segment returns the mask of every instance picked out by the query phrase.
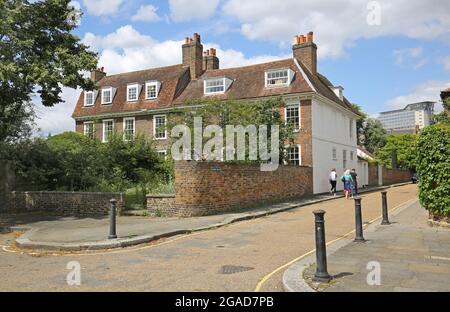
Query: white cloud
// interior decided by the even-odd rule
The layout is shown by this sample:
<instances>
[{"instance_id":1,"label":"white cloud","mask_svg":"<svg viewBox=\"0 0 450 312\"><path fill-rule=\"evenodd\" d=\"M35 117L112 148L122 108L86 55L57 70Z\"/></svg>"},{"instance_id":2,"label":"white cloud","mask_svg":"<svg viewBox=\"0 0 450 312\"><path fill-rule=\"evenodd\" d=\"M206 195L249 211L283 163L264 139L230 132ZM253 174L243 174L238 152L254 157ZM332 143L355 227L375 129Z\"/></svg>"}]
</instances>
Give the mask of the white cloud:
<instances>
[{"instance_id":1,"label":"white cloud","mask_svg":"<svg viewBox=\"0 0 450 312\"><path fill-rule=\"evenodd\" d=\"M149 36L143 35L136 30L131 25L126 25L111 33L104 36L97 36L91 33L87 33L83 39L84 43L90 46L92 50L100 52L99 66L105 67L107 73L112 74L131 71L176 64L180 64L182 59L181 50L182 41L169 40L161 42L157 42ZM289 57L291 55L262 55L250 57L246 57L242 52L231 49L223 50L217 43L203 43L204 49L213 47L217 49L217 54L219 58L221 68L241 66L268 61L281 58Z\"/></svg>"},{"instance_id":2,"label":"white cloud","mask_svg":"<svg viewBox=\"0 0 450 312\"><path fill-rule=\"evenodd\" d=\"M118 10L120 6L123 2L123 0L83 0L83 2L87 9L88 13L95 16L99 16L114 15Z\"/></svg>"},{"instance_id":3,"label":"white cloud","mask_svg":"<svg viewBox=\"0 0 450 312\"><path fill-rule=\"evenodd\" d=\"M155 6L151 5L141 5L138 10L134 16L131 17L132 21L133 21L156 22L161 20L161 17L156 13L157 9Z\"/></svg>"},{"instance_id":4,"label":"white cloud","mask_svg":"<svg viewBox=\"0 0 450 312\"><path fill-rule=\"evenodd\" d=\"M362 38L372 38L389 35L404 35L411 38L430 39L450 39L450 20L447 15L450 10L450 3L437 0L424 1L418 0L399 0L395 1L381 0L377 1L381 6L381 22L379 26L372 26L367 23L367 17L370 12L367 8L368 1L352 0L333 0L327 1L305 0L301 1L295 0L265 0L263 6L260 0L230 0L223 5L223 14L237 19L240 24L242 34L252 40L263 40L283 44L290 43L295 34L305 34L309 31L315 31L315 41L319 47L319 57L338 57L345 54L345 49L354 45L356 40Z\"/></svg>"},{"instance_id":5,"label":"white cloud","mask_svg":"<svg viewBox=\"0 0 450 312\"><path fill-rule=\"evenodd\" d=\"M32 99L37 117L36 119L37 127L40 128L40 135L46 136L50 133L52 135L66 131L75 131L75 123L71 116L80 93L80 89L74 89L63 87L61 97L65 102L57 104L52 107L46 107L41 104L40 97L37 96Z\"/></svg>"},{"instance_id":6,"label":"white cloud","mask_svg":"<svg viewBox=\"0 0 450 312\"><path fill-rule=\"evenodd\" d=\"M177 22L188 21L196 19L205 19L213 15L219 3L219 0L169 0L169 3L171 14L170 13L172 19Z\"/></svg>"},{"instance_id":7,"label":"white cloud","mask_svg":"<svg viewBox=\"0 0 450 312\"><path fill-rule=\"evenodd\" d=\"M407 104L424 101L433 101L437 102L440 101L440 91L450 87L450 81L441 81L431 80L423 83L415 87L413 91L406 95L402 95L389 100L385 103L393 109L397 109L405 107ZM434 106L436 111L442 111L442 104L438 104Z\"/></svg>"},{"instance_id":8,"label":"white cloud","mask_svg":"<svg viewBox=\"0 0 450 312\"><path fill-rule=\"evenodd\" d=\"M422 55L423 49L422 47L416 47L414 48L408 48L396 50L393 51L393 56L394 54L396 64L403 64L407 58L417 58Z\"/></svg>"}]
</instances>

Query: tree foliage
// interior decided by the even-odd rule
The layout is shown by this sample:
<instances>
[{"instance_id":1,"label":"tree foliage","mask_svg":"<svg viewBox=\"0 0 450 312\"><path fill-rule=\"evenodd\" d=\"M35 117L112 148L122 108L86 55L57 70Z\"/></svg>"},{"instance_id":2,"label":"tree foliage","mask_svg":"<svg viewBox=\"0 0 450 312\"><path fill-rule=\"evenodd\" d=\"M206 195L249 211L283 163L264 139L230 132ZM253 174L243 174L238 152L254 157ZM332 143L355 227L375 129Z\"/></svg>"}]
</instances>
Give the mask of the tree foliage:
<instances>
[{"instance_id":1,"label":"tree foliage","mask_svg":"<svg viewBox=\"0 0 450 312\"><path fill-rule=\"evenodd\" d=\"M419 198L423 207L429 210L433 215L442 216L448 216L450 212L450 123L440 123L425 128L419 135L417 146L417 158L416 162L417 172L419 176Z\"/></svg>"},{"instance_id":2,"label":"tree foliage","mask_svg":"<svg viewBox=\"0 0 450 312\"><path fill-rule=\"evenodd\" d=\"M386 131L383 127L382 123L378 120L371 118L367 118L364 124L363 133L361 143L365 146L368 151L372 153L386 144Z\"/></svg>"},{"instance_id":3,"label":"tree foliage","mask_svg":"<svg viewBox=\"0 0 450 312\"><path fill-rule=\"evenodd\" d=\"M361 145L363 144L362 142L364 139L364 129L365 121L367 120L368 116L362 109L360 105L353 103L352 106L356 112L357 111L360 115L360 116L356 121L357 145Z\"/></svg>"},{"instance_id":4,"label":"tree foliage","mask_svg":"<svg viewBox=\"0 0 450 312\"><path fill-rule=\"evenodd\" d=\"M97 57L95 53L88 51L87 47L81 43L79 38L71 33L77 26L77 13L73 7L69 6L70 0L29 1L21 0L1 0L0 5L0 142L4 142L11 136L15 136L29 113L27 106L31 101L31 97L34 92L39 95L44 106L52 106L62 101L60 96L62 86L74 88L81 87L85 89L94 89L94 84L90 79L83 76L82 72L95 69L97 62Z\"/></svg>"},{"instance_id":5,"label":"tree foliage","mask_svg":"<svg viewBox=\"0 0 450 312\"><path fill-rule=\"evenodd\" d=\"M386 143L383 147L380 148L375 151L375 157L382 163L389 168L392 168L392 152L395 151L397 156L397 165L399 168L413 170L415 169L415 161L417 138L417 134L402 133L400 134L391 134L387 136Z\"/></svg>"}]
</instances>

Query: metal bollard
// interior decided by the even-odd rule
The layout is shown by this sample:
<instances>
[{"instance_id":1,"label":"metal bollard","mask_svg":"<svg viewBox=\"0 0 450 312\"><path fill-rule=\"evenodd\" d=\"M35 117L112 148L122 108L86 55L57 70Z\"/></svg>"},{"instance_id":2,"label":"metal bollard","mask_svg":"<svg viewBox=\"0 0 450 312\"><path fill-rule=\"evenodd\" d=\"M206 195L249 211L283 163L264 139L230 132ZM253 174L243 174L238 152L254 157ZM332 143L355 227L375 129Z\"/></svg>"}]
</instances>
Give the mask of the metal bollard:
<instances>
[{"instance_id":1,"label":"metal bollard","mask_svg":"<svg viewBox=\"0 0 450 312\"><path fill-rule=\"evenodd\" d=\"M382 220L381 225L389 225L390 223L388 219L388 214L387 197L387 192L385 191L383 191L381 192L382 196Z\"/></svg>"},{"instance_id":2,"label":"metal bollard","mask_svg":"<svg viewBox=\"0 0 450 312\"><path fill-rule=\"evenodd\" d=\"M327 273L327 257L326 250L324 218L325 211L319 209L314 211L313 212L315 216L315 229L316 251L316 271L314 276L313 281L318 282L323 282L327 283L331 280L331 276Z\"/></svg>"},{"instance_id":3,"label":"metal bollard","mask_svg":"<svg viewBox=\"0 0 450 312\"><path fill-rule=\"evenodd\" d=\"M365 242L365 240L363 236L362 217L361 206L361 199L360 197L356 197L355 199L354 197L355 205L355 237L354 242Z\"/></svg>"},{"instance_id":4,"label":"metal bollard","mask_svg":"<svg viewBox=\"0 0 450 312\"><path fill-rule=\"evenodd\" d=\"M109 216L110 218L110 227L108 239L113 239L117 238L116 231L116 201L115 199L111 199L110 202L111 203Z\"/></svg>"}]
</instances>

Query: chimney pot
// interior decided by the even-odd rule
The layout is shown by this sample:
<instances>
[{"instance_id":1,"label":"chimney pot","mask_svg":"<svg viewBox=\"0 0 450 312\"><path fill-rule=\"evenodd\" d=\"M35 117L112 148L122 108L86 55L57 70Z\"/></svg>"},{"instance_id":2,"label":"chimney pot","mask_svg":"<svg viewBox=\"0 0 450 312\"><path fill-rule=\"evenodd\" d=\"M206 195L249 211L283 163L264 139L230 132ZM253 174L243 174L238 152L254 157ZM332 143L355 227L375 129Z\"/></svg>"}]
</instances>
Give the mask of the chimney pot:
<instances>
[{"instance_id":1,"label":"chimney pot","mask_svg":"<svg viewBox=\"0 0 450 312\"><path fill-rule=\"evenodd\" d=\"M317 47L313 40L313 31L307 33L307 36L301 34L298 38L299 43L292 46L293 52L293 56L300 62L313 74L317 74Z\"/></svg>"},{"instance_id":2,"label":"chimney pot","mask_svg":"<svg viewBox=\"0 0 450 312\"><path fill-rule=\"evenodd\" d=\"M308 33L307 36L307 42L313 42L313 32L312 31Z\"/></svg>"},{"instance_id":3,"label":"chimney pot","mask_svg":"<svg viewBox=\"0 0 450 312\"><path fill-rule=\"evenodd\" d=\"M185 37L185 43L189 43L189 37Z\"/></svg>"},{"instance_id":4,"label":"chimney pot","mask_svg":"<svg viewBox=\"0 0 450 312\"><path fill-rule=\"evenodd\" d=\"M303 35L301 35L300 38L300 43L305 43L306 41L306 37Z\"/></svg>"}]
</instances>

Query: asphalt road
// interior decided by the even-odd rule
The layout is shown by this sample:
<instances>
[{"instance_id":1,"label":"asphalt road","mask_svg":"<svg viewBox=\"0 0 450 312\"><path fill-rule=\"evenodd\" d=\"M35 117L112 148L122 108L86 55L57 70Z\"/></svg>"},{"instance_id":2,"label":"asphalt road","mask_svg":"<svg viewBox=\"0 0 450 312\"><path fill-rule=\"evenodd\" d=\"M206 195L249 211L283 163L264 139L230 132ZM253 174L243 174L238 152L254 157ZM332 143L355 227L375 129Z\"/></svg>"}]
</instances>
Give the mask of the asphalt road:
<instances>
[{"instance_id":1,"label":"asphalt road","mask_svg":"<svg viewBox=\"0 0 450 312\"><path fill-rule=\"evenodd\" d=\"M294 259L314 249L314 228L312 211L320 208L326 210L326 241L338 239L354 229L354 200L337 199L257 219L237 223L216 229L172 238L147 245L92 254L30 254L3 247L0 251L0 291L254 291L258 284L262 291L281 291L281 278L282 270L268 277L270 273ZM417 198L417 185L407 185L389 189L388 198L390 209ZM381 197L379 192L362 195L363 221L368 222L380 216L381 210ZM80 265L80 286L67 284L67 275L72 271L66 267L70 261L77 261ZM9 246L14 238L14 233L0 235L0 245Z\"/></svg>"}]
</instances>

